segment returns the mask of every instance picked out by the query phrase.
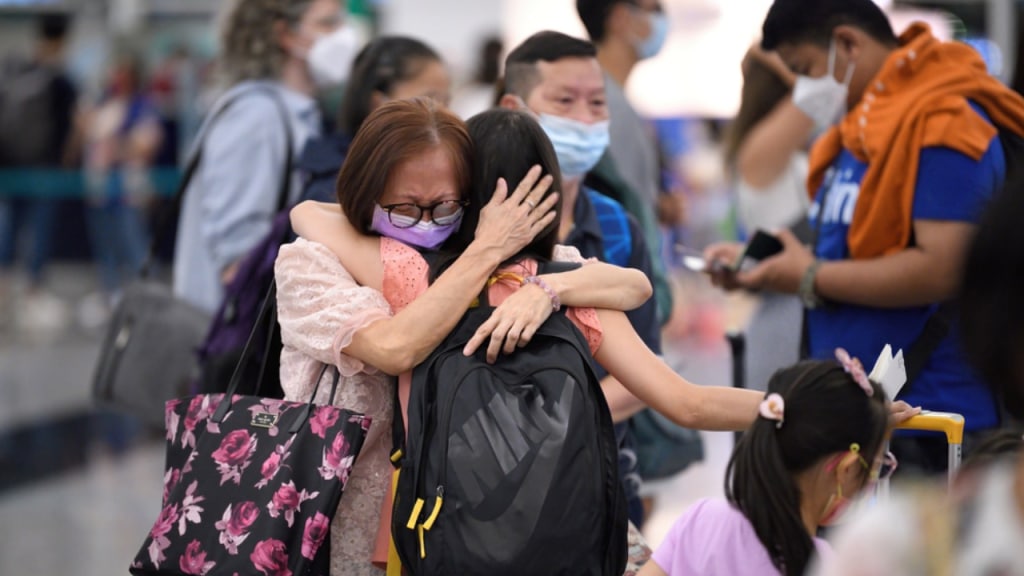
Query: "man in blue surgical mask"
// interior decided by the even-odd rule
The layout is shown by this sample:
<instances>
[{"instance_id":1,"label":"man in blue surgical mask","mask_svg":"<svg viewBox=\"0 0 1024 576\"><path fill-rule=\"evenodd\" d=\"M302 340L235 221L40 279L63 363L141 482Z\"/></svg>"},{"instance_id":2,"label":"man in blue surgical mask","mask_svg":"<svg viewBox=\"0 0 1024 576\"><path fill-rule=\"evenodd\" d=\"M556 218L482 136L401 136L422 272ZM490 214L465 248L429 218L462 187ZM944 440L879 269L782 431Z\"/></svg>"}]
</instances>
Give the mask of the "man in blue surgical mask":
<instances>
[{"instance_id":1,"label":"man in blue surgical mask","mask_svg":"<svg viewBox=\"0 0 1024 576\"><path fill-rule=\"evenodd\" d=\"M641 60L652 58L660 52L668 36L669 21L658 0L576 0L577 11L597 51L597 59L605 75L607 101L610 117L610 144L607 156L601 160L588 181L604 191L604 182L622 179L630 189L628 194L615 197L640 223L655 260L655 295L658 301L660 322L665 323L670 316L672 307L671 293L660 257L660 224L671 226L680 224L684 210L681 196L662 191L659 148L653 127L638 115L626 97L624 88L632 71Z\"/></svg>"},{"instance_id":2,"label":"man in blue surgical mask","mask_svg":"<svg viewBox=\"0 0 1024 576\"><path fill-rule=\"evenodd\" d=\"M609 114L605 91L605 82L593 44L557 32L545 31L533 35L509 53L506 62L505 94L500 98L500 105L507 108L525 110L536 116L555 149L562 174L563 209L559 235L560 243L575 246L584 256L643 271L650 279L653 275L651 256L638 222L617 202L582 185L584 178L603 155L609 143ZM645 406L611 376L599 374L620 440L620 446L628 442L626 420ZM655 300L651 300L627 315L637 332L654 352L660 354L660 333ZM643 518L637 495L640 479L629 472L636 467L635 455L627 448L620 459L620 471L625 474L624 486L636 508L631 509L630 517L638 526Z\"/></svg>"}]
</instances>

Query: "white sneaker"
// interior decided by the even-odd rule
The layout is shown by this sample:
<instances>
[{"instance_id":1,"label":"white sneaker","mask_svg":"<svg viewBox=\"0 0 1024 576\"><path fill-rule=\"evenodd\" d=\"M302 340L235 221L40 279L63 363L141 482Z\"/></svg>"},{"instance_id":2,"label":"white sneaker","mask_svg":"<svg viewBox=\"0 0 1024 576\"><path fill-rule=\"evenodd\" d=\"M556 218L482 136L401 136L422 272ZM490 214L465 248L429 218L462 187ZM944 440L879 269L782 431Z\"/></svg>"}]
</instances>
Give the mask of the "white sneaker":
<instances>
[{"instance_id":1,"label":"white sneaker","mask_svg":"<svg viewBox=\"0 0 1024 576\"><path fill-rule=\"evenodd\" d=\"M82 298L77 307L77 320L80 327L87 331L95 331L105 327L111 315L112 309L109 299L105 293L99 292L94 292Z\"/></svg>"},{"instance_id":2,"label":"white sneaker","mask_svg":"<svg viewBox=\"0 0 1024 576\"><path fill-rule=\"evenodd\" d=\"M37 291L26 295L21 303L15 310L15 323L18 329L32 335L48 336L57 335L68 327L70 314L67 303L57 297L44 291Z\"/></svg>"}]
</instances>

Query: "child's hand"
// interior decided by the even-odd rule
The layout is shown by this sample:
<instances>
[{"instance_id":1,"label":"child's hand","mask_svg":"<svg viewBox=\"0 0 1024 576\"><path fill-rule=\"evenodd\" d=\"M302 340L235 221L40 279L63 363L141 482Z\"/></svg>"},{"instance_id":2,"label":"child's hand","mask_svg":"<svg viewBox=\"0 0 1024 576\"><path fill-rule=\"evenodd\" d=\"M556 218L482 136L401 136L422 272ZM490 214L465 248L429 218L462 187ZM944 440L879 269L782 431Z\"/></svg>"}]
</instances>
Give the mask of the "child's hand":
<instances>
[{"instance_id":1,"label":"child's hand","mask_svg":"<svg viewBox=\"0 0 1024 576\"><path fill-rule=\"evenodd\" d=\"M904 401L896 401L891 404L890 409L890 417L889 424L892 429L905 422L911 418L921 413L921 407L912 407Z\"/></svg>"}]
</instances>

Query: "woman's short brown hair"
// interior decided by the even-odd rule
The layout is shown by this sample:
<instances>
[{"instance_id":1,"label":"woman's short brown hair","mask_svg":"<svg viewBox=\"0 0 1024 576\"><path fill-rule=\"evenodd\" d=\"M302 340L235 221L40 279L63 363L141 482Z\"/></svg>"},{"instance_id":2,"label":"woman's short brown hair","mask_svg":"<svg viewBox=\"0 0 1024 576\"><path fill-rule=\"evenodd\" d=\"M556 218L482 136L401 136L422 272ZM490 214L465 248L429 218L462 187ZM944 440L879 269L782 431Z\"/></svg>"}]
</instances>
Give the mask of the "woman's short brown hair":
<instances>
[{"instance_id":1,"label":"woman's short brown hair","mask_svg":"<svg viewBox=\"0 0 1024 576\"><path fill-rule=\"evenodd\" d=\"M385 191L392 171L402 163L437 146L444 146L453 165L458 192L464 198L471 186L473 147L464 122L426 97L386 103L370 114L357 133L351 144L336 183L336 193L339 204L352 224L364 234L370 234L374 206Z\"/></svg>"}]
</instances>

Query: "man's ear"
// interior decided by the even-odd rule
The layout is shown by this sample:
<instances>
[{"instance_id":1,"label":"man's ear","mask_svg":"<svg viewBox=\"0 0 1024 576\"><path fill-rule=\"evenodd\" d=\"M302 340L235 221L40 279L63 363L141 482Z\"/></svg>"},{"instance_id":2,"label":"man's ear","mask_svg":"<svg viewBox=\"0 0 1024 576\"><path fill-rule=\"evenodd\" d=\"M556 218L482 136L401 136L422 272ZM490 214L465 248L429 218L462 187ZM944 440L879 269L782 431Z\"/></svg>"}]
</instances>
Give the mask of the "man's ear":
<instances>
[{"instance_id":1,"label":"man's ear","mask_svg":"<svg viewBox=\"0 0 1024 576\"><path fill-rule=\"evenodd\" d=\"M510 110L521 110L525 108L525 104L519 96L507 93L499 98L498 107Z\"/></svg>"},{"instance_id":2,"label":"man's ear","mask_svg":"<svg viewBox=\"0 0 1024 576\"><path fill-rule=\"evenodd\" d=\"M855 27L847 25L838 25L833 31L837 49L842 51L850 61L855 61L859 59L860 55L864 48L864 44L867 38L866 33Z\"/></svg>"}]
</instances>

